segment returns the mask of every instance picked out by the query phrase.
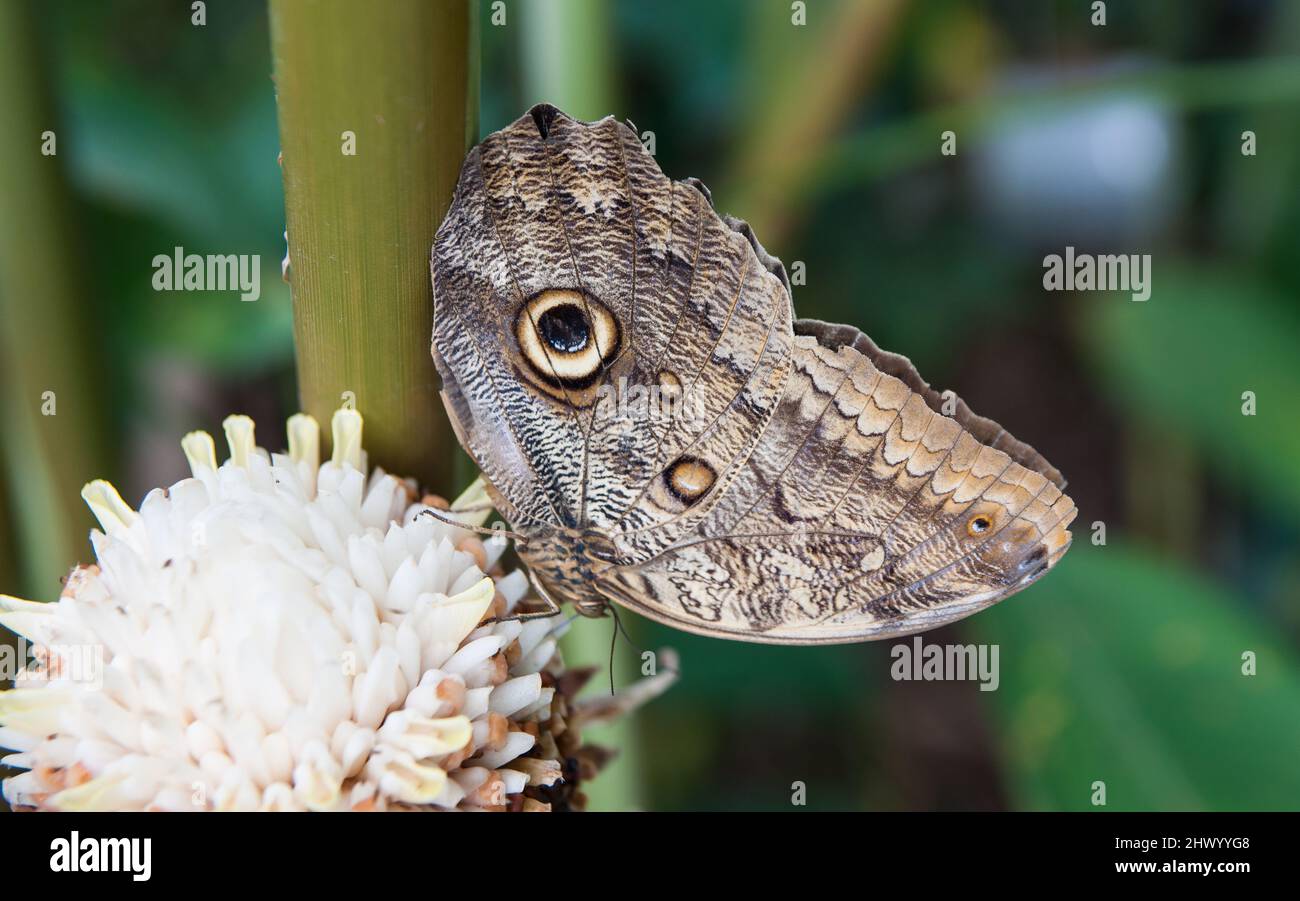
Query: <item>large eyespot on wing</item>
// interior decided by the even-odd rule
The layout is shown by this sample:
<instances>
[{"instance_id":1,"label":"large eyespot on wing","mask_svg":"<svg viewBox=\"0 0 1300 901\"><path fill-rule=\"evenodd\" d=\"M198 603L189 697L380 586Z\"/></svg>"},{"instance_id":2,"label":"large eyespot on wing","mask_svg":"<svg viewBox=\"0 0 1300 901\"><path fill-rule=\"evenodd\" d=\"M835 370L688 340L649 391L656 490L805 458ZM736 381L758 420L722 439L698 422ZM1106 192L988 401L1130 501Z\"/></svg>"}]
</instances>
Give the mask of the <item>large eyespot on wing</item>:
<instances>
[{"instance_id":1,"label":"large eyespot on wing","mask_svg":"<svg viewBox=\"0 0 1300 901\"><path fill-rule=\"evenodd\" d=\"M555 288L544 290L524 300L515 313L512 329L519 357L519 370L532 385L558 400L578 406L588 406L591 390L600 380L605 370L622 349L622 330L616 316L599 300L574 289Z\"/></svg>"}]
</instances>

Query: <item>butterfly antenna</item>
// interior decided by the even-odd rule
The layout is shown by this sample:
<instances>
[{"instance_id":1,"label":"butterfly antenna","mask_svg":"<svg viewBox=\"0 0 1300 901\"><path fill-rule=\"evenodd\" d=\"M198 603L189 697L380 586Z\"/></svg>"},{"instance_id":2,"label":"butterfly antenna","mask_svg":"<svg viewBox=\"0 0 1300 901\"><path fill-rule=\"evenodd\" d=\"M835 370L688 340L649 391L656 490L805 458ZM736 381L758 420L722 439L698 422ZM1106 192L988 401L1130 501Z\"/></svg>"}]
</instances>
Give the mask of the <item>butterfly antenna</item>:
<instances>
[{"instance_id":1,"label":"butterfly antenna","mask_svg":"<svg viewBox=\"0 0 1300 901\"><path fill-rule=\"evenodd\" d=\"M442 511L432 508L421 511L420 515L428 515L444 523L460 529L490 536L503 536L518 543L527 544L529 540L526 536L508 529L498 528L490 528L462 522L445 515ZM470 512L467 510L449 511L451 512Z\"/></svg>"},{"instance_id":2,"label":"butterfly antenna","mask_svg":"<svg viewBox=\"0 0 1300 901\"><path fill-rule=\"evenodd\" d=\"M613 613L614 627L611 633L608 668L610 688L610 697L616 696L615 685L614 664L616 643L618 634L620 630L617 612L610 608Z\"/></svg>"},{"instance_id":3,"label":"butterfly antenna","mask_svg":"<svg viewBox=\"0 0 1300 901\"><path fill-rule=\"evenodd\" d=\"M653 653L635 643L630 636L622 622L617 608L611 604L606 607L611 613L614 623L614 630L611 636L610 659L609 667L610 677L610 694L615 695L614 682L614 649L617 637L621 633L628 645L642 655L646 653ZM678 675L678 671L674 668L666 668L667 672Z\"/></svg>"}]
</instances>

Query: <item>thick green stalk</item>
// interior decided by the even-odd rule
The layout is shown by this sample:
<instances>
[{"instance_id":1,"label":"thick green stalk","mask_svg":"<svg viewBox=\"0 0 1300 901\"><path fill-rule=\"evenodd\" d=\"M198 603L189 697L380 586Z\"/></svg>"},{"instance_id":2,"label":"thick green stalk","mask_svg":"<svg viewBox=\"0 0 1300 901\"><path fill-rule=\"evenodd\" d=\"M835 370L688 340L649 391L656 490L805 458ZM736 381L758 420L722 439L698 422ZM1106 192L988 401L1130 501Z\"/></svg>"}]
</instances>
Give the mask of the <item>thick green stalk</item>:
<instances>
[{"instance_id":1,"label":"thick green stalk","mask_svg":"<svg viewBox=\"0 0 1300 901\"><path fill-rule=\"evenodd\" d=\"M63 174L63 158L70 152L72 136L57 127L30 8L25 2L0 3L0 197L0 417L8 500L22 576L5 573L0 590L45 599L58 595L58 580L75 562L88 556L87 534L93 522L79 497L81 486L92 477L111 475L111 465L105 454L105 411L99 386L104 380L98 352L98 334L80 277L86 258L79 252Z\"/></svg>"},{"instance_id":2,"label":"thick green stalk","mask_svg":"<svg viewBox=\"0 0 1300 901\"><path fill-rule=\"evenodd\" d=\"M612 11L607 0L562 0L521 5L520 12L525 98L528 104L548 102L580 120L596 120L612 113L620 120L628 117L612 107L615 91L611 56L614 46L611 23Z\"/></svg>"},{"instance_id":3,"label":"thick green stalk","mask_svg":"<svg viewBox=\"0 0 1300 901\"><path fill-rule=\"evenodd\" d=\"M467 0L385 0L381 3L293 0L272 0L270 7L275 79L277 86L299 389L303 408L325 425L338 407L352 399L365 418L365 443L372 462L448 494L455 489L456 446L437 395L438 380L429 352L432 323L432 298L428 262L433 236L450 203L463 156L477 133L477 89L475 17Z\"/></svg>"}]
</instances>

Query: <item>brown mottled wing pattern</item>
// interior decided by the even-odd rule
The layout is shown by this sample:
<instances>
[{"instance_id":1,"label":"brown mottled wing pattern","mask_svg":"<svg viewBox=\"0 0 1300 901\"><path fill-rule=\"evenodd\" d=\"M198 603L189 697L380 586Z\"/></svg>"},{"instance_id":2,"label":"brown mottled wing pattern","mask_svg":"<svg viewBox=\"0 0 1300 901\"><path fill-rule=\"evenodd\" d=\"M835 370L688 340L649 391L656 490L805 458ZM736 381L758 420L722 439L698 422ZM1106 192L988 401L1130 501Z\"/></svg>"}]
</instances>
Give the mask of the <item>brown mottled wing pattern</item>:
<instances>
[{"instance_id":1,"label":"brown mottled wing pattern","mask_svg":"<svg viewBox=\"0 0 1300 901\"><path fill-rule=\"evenodd\" d=\"M925 385L907 359L881 350L855 328L792 320L788 280L743 222L718 217L702 184L667 179L630 129L609 118L588 125L542 105L472 150L434 248L435 326L433 348L448 409L462 443L480 466L503 513L534 540L520 550L536 576L567 600L607 597L681 629L753 641L811 643L883 638L939 625L987 606L1036 580L1066 551L1074 509L1059 474L1028 446Z\"/></svg>"},{"instance_id":2,"label":"brown mottled wing pattern","mask_svg":"<svg viewBox=\"0 0 1300 901\"><path fill-rule=\"evenodd\" d=\"M443 394L459 438L497 493L527 520L572 528L633 532L645 552L665 546L683 510L670 499L657 503L656 479L687 449L724 461L743 461L775 407L790 366L791 312L787 289L756 257L748 238L719 219L699 185L667 180L631 130L609 118L587 125L547 107L539 107L472 150L433 251L435 318L433 352L443 379ZM618 324L618 336L591 361L592 384L541 384L563 363L544 344L534 359L522 352L512 323L533 297L556 291L576 291L588 307L606 307ZM690 416L661 415L675 396L691 396ZM700 516L720 493L728 471L690 514Z\"/></svg>"},{"instance_id":3,"label":"brown mottled wing pattern","mask_svg":"<svg viewBox=\"0 0 1300 901\"><path fill-rule=\"evenodd\" d=\"M1060 489L1060 477L1038 454L954 399L954 418L940 414L942 397L928 388L903 357L882 353L856 329L802 320L795 324L794 371L777 411L725 496L688 538L652 558L606 571L600 588L624 604L684 630L776 643L828 643L889 637L932 628L982 609L1035 581L1066 552L1075 507Z\"/></svg>"},{"instance_id":4,"label":"brown mottled wing pattern","mask_svg":"<svg viewBox=\"0 0 1300 901\"><path fill-rule=\"evenodd\" d=\"M513 341L504 310L549 283L576 283L562 226L549 204L542 204L538 215L530 215L529 196L546 191L551 178L544 158L532 153L523 161L511 145L519 139L508 130L472 150L462 170L453 203L436 237L432 267L435 301L433 352L441 377L444 402L461 443L496 490L496 499L512 522L524 521L561 524L576 520L583 477L581 465L571 448L585 440L577 415L557 415L552 404L515 375L507 351Z\"/></svg>"}]
</instances>

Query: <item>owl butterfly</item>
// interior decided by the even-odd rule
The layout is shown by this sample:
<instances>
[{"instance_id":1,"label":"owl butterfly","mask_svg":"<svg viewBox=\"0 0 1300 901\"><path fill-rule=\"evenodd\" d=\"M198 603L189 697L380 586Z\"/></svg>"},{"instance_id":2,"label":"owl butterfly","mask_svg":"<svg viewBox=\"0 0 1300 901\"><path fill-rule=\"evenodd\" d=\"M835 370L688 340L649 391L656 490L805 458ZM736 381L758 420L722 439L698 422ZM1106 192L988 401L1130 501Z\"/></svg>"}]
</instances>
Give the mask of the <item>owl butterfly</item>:
<instances>
[{"instance_id":1,"label":"owl butterfly","mask_svg":"<svg viewBox=\"0 0 1300 901\"><path fill-rule=\"evenodd\" d=\"M881 350L857 328L795 318L784 265L765 251L745 222L717 216L702 183L667 179L631 129L609 117L590 124L542 104L470 151L431 253L435 314L432 354L443 381L442 396L457 435L483 473L489 497L522 540L519 550L542 597L599 616L610 600L682 630L755 642L813 644L888 638L929 629L983 609L1036 581L1066 553L1075 509L1060 474L1037 453L956 399L931 390L906 358Z\"/></svg>"}]
</instances>

